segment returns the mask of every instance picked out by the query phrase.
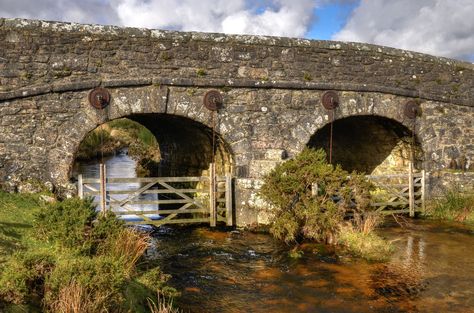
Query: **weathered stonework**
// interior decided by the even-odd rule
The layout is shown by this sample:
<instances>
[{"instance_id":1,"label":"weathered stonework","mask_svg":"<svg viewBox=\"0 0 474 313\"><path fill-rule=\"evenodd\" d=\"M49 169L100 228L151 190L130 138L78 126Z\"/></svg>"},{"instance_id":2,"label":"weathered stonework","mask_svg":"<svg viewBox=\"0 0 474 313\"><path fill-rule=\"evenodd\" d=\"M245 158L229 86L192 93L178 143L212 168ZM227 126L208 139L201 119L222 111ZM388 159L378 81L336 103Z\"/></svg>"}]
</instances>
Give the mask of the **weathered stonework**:
<instances>
[{"instance_id":1,"label":"weathered stonework","mask_svg":"<svg viewBox=\"0 0 474 313\"><path fill-rule=\"evenodd\" d=\"M263 174L280 162L295 155L305 147L315 133L329 123L330 116L321 104L321 93L329 89L338 91L341 102L335 113L336 120L354 116L379 117L386 118L408 129L412 129L412 121L403 116L405 102L414 99L420 102L424 114L416 120L415 131L423 153L421 166L429 172L444 171L452 160L465 160L465 167L474 167L474 64L406 51L364 44L267 37L175 32L11 19L0 19L0 176L0 182L6 185L22 180L40 179L58 186L67 184L77 148L87 133L106 121L127 116L144 124L173 149L184 156L196 150L184 145L205 141L213 124L211 113L202 104L203 95L210 89L219 89L224 97L224 106L216 116L216 129L228 155L227 166L236 176L236 215L238 225L257 221L255 191ZM88 93L95 86L107 87L111 94L111 103L102 113L88 104ZM196 140L181 141L173 130L178 125L196 132ZM431 175L432 185L440 185L450 172L442 175ZM199 165L207 160L192 156L182 161ZM464 187L472 187L472 175L461 175ZM204 156L208 149L204 147L196 152Z\"/></svg>"}]
</instances>

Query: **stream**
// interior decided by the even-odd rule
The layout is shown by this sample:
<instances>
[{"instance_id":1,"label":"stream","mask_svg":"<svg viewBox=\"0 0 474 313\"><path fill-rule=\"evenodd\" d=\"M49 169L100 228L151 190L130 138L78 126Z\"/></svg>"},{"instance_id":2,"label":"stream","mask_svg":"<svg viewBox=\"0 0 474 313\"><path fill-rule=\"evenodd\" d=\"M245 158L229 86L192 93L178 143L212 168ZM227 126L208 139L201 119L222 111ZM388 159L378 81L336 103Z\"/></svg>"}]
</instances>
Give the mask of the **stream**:
<instances>
[{"instance_id":1,"label":"stream","mask_svg":"<svg viewBox=\"0 0 474 313\"><path fill-rule=\"evenodd\" d=\"M445 312L474 313L474 229L455 223L445 223L415 219L408 219L403 227L393 222L380 229L379 234L392 241L396 249L388 263L371 263L347 256L337 257L332 247L311 243L302 244L303 256L298 259L289 258L289 248L273 239L268 234L221 228L211 229L207 227L176 227L162 226L153 233L154 246L148 253L148 257L158 259L164 272L173 275L169 283L181 292L181 296L174 301L186 312L380 312ZM108 176L135 177L135 163L125 153L106 159ZM87 177L97 177L98 169L97 162L77 164L76 171Z\"/></svg>"}]
</instances>

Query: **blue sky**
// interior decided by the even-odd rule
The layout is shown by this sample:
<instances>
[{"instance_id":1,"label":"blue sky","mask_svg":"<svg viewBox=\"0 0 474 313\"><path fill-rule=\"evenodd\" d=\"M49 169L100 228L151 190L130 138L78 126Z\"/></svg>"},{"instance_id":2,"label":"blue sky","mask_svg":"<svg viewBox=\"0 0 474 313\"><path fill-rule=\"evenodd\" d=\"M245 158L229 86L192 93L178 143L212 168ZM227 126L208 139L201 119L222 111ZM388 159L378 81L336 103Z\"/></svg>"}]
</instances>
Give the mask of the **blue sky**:
<instances>
[{"instance_id":1,"label":"blue sky","mask_svg":"<svg viewBox=\"0 0 474 313\"><path fill-rule=\"evenodd\" d=\"M216 32L235 34L251 34L308 38L313 39L363 42L415 51L474 62L474 0L0 0L0 17L15 17L85 23L191 31Z\"/></svg>"},{"instance_id":2,"label":"blue sky","mask_svg":"<svg viewBox=\"0 0 474 313\"><path fill-rule=\"evenodd\" d=\"M349 3L337 3L331 2L323 5L317 9L314 10L314 14L315 18L308 31L306 37L311 39L326 40L331 40L334 35L342 29L353 10L359 5L359 1L355 2Z\"/></svg>"}]
</instances>

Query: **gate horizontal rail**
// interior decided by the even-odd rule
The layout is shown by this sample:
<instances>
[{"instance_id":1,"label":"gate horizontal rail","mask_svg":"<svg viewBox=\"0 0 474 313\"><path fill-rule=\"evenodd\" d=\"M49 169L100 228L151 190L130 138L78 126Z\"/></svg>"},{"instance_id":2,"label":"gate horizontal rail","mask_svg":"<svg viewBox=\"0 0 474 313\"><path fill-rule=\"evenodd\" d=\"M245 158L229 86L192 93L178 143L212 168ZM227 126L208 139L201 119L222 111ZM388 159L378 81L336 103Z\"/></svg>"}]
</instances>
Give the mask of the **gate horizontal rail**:
<instances>
[{"instance_id":1,"label":"gate horizontal rail","mask_svg":"<svg viewBox=\"0 0 474 313\"><path fill-rule=\"evenodd\" d=\"M84 178L79 174L78 181L78 193L81 198L90 196L94 198L94 203L101 207L104 214L108 211L112 211L117 216L124 219L127 224L150 224L158 226L166 224L210 223L211 226L215 226L216 222L224 222L229 226L233 225L233 200L232 179L231 175L211 177L206 176L190 177L156 177L134 178L106 178L105 168L99 172L104 176L97 178ZM128 186L124 188L123 184L138 184L133 189ZM151 208L137 208L137 206L154 206Z\"/></svg>"},{"instance_id":2,"label":"gate horizontal rail","mask_svg":"<svg viewBox=\"0 0 474 313\"><path fill-rule=\"evenodd\" d=\"M426 190L425 186L426 174L424 170L420 172L413 172L411 165L408 173L379 175L368 175L366 176L382 193L384 199L376 199L370 204L379 212L383 214L408 213L413 217L415 212L423 211L425 206L425 198Z\"/></svg>"}]
</instances>

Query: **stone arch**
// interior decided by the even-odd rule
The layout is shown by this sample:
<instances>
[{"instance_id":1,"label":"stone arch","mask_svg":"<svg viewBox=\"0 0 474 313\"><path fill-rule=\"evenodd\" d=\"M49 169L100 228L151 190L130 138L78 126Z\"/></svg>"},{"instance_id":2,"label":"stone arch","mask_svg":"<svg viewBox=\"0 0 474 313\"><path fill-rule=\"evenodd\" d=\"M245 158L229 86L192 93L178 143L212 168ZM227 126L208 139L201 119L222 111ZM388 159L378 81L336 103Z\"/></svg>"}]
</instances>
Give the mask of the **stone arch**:
<instances>
[{"instance_id":1,"label":"stone arch","mask_svg":"<svg viewBox=\"0 0 474 313\"><path fill-rule=\"evenodd\" d=\"M193 88L192 92L184 88L176 88L170 92L170 87L154 86L127 88L108 88L111 95L111 102L107 108L101 111L95 109L89 105L87 99L88 91L70 93L81 101L80 107L75 114L59 127L60 135L57 146L62 149L53 149L48 153L49 168L55 168L52 180L56 183L63 184L68 183L75 158L75 154L80 143L90 131L109 121L126 117L138 122L151 130L157 138L161 148L166 140L168 147L176 153L191 153L190 149L180 149L179 144L186 144L186 140L179 139L179 135L188 136L187 143L196 144L211 140L213 123L212 112L206 109L202 103L202 97L207 90ZM222 127L225 123L222 118L222 114L215 114L214 122L217 141L216 150L218 157L225 158L225 164L217 168L219 172L234 172L234 152L229 140L233 138L230 127ZM177 170L167 173L173 175L184 175ZM196 153L205 156L207 152L198 149ZM202 158L200 162L195 159L195 163L204 163ZM189 174L198 175L197 170ZM159 135L163 132L169 136ZM190 160L190 156L182 159ZM174 143L170 139L174 137ZM176 164L175 169L180 165Z\"/></svg>"},{"instance_id":2,"label":"stone arch","mask_svg":"<svg viewBox=\"0 0 474 313\"><path fill-rule=\"evenodd\" d=\"M320 101L323 91L319 91L307 95L316 101L313 112L301 117L295 125L292 131L293 143L293 151L289 151L293 154L297 153L306 147L311 138L315 133L323 128L330 123L332 113L333 114L333 121L355 116L377 116L395 121L401 125L409 129L413 129L413 121L403 116L403 111L405 103L413 98L387 94L368 92L360 92L344 91L338 92L340 100L340 106L333 112L328 111L323 108ZM419 132L419 122L415 125L417 129L415 133Z\"/></svg>"},{"instance_id":3,"label":"stone arch","mask_svg":"<svg viewBox=\"0 0 474 313\"><path fill-rule=\"evenodd\" d=\"M376 115L354 115L337 119L333 123L332 164L340 164L345 170L375 174L405 172L408 167L408 163L414 158L416 167L421 169L422 149L417 135L405 125L393 119ZM307 144L308 148L323 148L329 156L329 150L330 124L328 123L313 134Z\"/></svg>"},{"instance_id":4,"label":"stone arch","mask_svg":"<svg viewBox=\"0 0 474 313\"><path fill-rule=\"evenodd\" d=\"M123 116L146 127L156 138L160 149L161 159L159 166L151 171L152 175L163 176L194 176L207 175L207 170L213 160L216 164L216 171L218 175L222 175L233 172L233 155L229 146L218 132L213 132L211 128L203 124L182 116L159 113L142 113ZM72 164L71 162L68 173L71 177ZM74 155L76 154L79 145L77 145ZM72 158L74 163L75 157Z\"/></svg>"}]
</instances>

